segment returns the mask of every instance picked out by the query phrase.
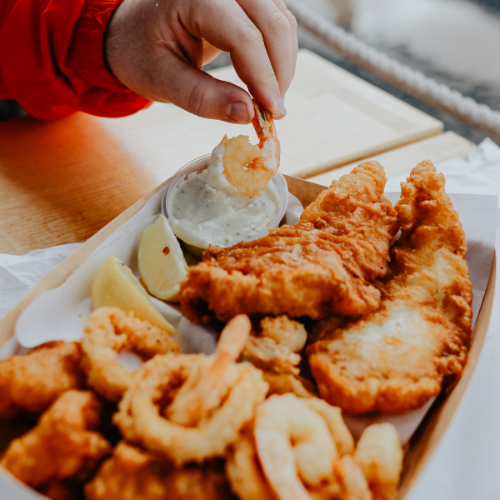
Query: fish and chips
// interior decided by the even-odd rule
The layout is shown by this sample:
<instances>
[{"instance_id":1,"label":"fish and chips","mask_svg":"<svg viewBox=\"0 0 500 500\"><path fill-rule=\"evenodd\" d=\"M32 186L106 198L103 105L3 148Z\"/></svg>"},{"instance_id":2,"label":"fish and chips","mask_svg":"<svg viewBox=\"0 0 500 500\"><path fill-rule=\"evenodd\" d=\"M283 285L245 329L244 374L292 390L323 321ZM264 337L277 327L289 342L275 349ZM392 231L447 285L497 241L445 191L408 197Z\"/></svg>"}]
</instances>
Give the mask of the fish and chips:
<instances>
[{"instance_id":1,"label":"fish and chips","mask_svg":"<svg viewBox=\"0 0 500 500\"><path fill-rule=\"evenodd\" d=\"M12 475L54 500L64 500L84 493L87 500L226 500L394 500L405 458L396 427L388 423L368 426L356 443L343 420L342 411L396 413L420 407L460 376L467 359L470 340L472 288L465 259L466 241L458 216L444 190L444 178L429 161L418 164L402 187L401 200L393 207L384 194L385 174L378 162L365 162L324 191L303 213L297 225L272 229L267 237L227 248L209 247L202 262L191 267L179 290L184 314L193 322L225 323L213 354L184 354L171 332L116 307L101 307L90 314L80 342L46 344L25 355L0 361L0 418L14 418L18 413L42 414L34 428L10 444L0 462ZM117 353L125 351L139 355L143 365L130 371L121 366ZM273 154L263 142L257 155Z\"/></svg>"},{"instance_id":2,"label":"fish and chips","mask_svg":"<svg viewBox=\"0 0 500 500\"><path fill-rule=\"evenodd\" d=\"M268 236L249 242L242 242L228 248L211 247L203 254L203 262L190 268L186 279L181 283L180 298L184 313L191 322L208 322L213 315L224 322L239 314L274 316L288 315L291 319L306 316L317 320L331 314L354 315L366 314L378 308L380 301L380 292L372 282L388 273L389 245L398 228L395 211L384 193L386 178L383 168L375 161L361 164L321 193L315 201L305 209L297 224L270 230Z\"/></svg>"},{"instance_id":3,"label":"fish and chips","mask_svg":"<svg viewBox=\"0 0 500 500\"><path fill-rule=\"evenodd\" d=\"M465 259L466 249L465 234L450 200L444 189L444 176L437 173L431 162L423 162L413 169L407 183L402 183L402 197L395 207L401 227L401 236L391 249L391 277L379 285L382 295L381 305L377 311L339 327L338 323L326 324L317 341L308 347L309 362L321 396L329 402L353 413L379 412L396 413L420 407L440 392L443 384L450 384L460 376L467 360L471 330L472 308L472 288Z\"/></svg>"}]
</instances>

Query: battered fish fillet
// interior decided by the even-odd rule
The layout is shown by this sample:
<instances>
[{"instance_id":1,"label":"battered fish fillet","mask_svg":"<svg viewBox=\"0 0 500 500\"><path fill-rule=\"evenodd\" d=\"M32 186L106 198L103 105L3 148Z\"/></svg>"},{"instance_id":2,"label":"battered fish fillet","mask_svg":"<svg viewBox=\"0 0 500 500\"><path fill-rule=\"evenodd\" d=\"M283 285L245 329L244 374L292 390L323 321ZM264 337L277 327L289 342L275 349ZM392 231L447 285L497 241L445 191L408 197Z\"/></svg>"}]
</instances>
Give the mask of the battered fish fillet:
<instances>
[{"instance_id":1,"label":"battered fish fillet","mask_svg":"<svg viewBox=\"0 0 500 500\"><path fill-rule=\"evenodd\" d=\"M58 487L67 477L79 482L85 480L104 456L110 452L110 445L100 434L92 430L98 425L101 406L93 392L70 390L62 395L41 417L36 427L25 435L11 442L0 464L12 474L26 484L46 494L52 491L63 492L65 487Z\"/></svg>"},{"instance_id":2,"label":"battered fish fillet","mask_svg":"<svg viewBox=\"0 0 500 500\"><path fill-rule=\"evenodd\" d=\"M36 412L41 412L47 409L61 394L70 389L78 389L84 387L84 377L80 367L81 348L78 342L51 342L42 345L27 355L13 356L0 362L0 418L9 418L15 416L19 411Z\"/></svg>"},{"instance_id":3,"label":"battered fish fillet","mask_svg":"<svg viewBox=\"0 0 500 500\"><path fill-rule=\"evenodd\" d=\"M402 230L401 237L391 250L393 278L381 286L383 297L380 310L338 329L339 321L326 322L318 341L308 347L309 362L321 396L332 404L354 413L378 411L383 412L399 412L419 407L438 394L444 384L451 382L460 376L467 359L471 328L472 288L465 259L466 251L465 237L458 215L444 189L445 180L442 174L438 174L430 161L424 161L413 169L407 182L402 184L402 195L395 207Z\"/></svg>"},{"instance_id":4,"label":"battered fish fillet","mask_svg":"<svg viewBox=\"0 0 500 500\"><path fill-rule=\"evenodd\" d=\"M206 467L201 468L197 467L176 469L168 462L148 452L121 442L117 446L113 452L113 456L104 463L93 480L86 485L85 492L87 500L221 500L231 498L228 484L223 473Z\"/></svg>"},{"instance_id":5,"label":"battered fish fillet","mask_svg":"<svg viewBox=\"0 0 500 500\"><path fill-rule=\"evenodd\" d=\"M208 321L213 314L222 321L227 321L238 314L278 316L285 313L290 317L308 316L317 319L333 313L348 315L366 314L376 309L380 301L380 292L369 282L388 273L389 243L397 231L396 214L390 202L383 194L386 178L382 167L375 161L363 163L331 185L304 212L296 225L271 230L268 236L252 242L243 242L229 248L211 247L205 252L203 262L191 268L181 286L180 297L185 315L193 322Z\"/></svg>"}]
</instances>

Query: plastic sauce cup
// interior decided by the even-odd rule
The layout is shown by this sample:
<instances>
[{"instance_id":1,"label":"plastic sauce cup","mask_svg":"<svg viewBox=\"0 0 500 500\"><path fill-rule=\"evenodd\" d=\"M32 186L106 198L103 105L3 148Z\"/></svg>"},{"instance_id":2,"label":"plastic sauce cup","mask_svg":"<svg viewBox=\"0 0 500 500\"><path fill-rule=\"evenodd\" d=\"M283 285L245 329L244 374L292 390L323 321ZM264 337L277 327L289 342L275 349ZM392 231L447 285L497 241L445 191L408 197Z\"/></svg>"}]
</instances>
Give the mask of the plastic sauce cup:
<instances>
[{"instance_id":1,"label":"plastic sauce cup","mask_svg":"<svg viewBox=\"0 0 500 500\"><path fill-rule=\"evenodd\" d=\"M180 169L172 178L168 184L161 201L161 208L164 215L169 219L173 211L172 205L175 194L180 185L186 180L188 176L194 172L200 173L207 168L210 160L211 154L200 157L192 161ZM271 179L278 194L280 203L279 209L276 216L268 225L265 229L249 238L240 241L252 241L258 239L267 235L269 230L278 227L286 212L288 204L288 187L284 176L278 171ZM203 248L195 246L179 238L182 240L188 251L200 259L202 254L208 247Z\"/></svg>"}]
</instances>

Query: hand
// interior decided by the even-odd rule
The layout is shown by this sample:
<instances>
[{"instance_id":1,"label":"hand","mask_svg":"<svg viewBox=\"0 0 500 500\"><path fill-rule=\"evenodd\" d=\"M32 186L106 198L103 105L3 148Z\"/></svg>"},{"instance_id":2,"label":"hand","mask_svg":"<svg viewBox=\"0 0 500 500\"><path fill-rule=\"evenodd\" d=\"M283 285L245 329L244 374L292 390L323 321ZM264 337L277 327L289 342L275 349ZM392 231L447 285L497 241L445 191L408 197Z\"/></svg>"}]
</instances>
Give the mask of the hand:
<instances>
[{"instance_id":1,"label":"hand","mask_svg":"<svg viewBox=\"0 0 500 500\"><path fill-rule=\"evenodd\" d=\"M230 53L235 70L254 98L278 119L286 115L282 99L290 84L294 74L298 48L295 19L281 0L125 0L117 9L108 27L105 45L108 64L115 76L127 87L146 98L162 102L171 102L184 109L201 117L217 119L235 123L248 123L255 117L251 98L245 90L230 83L219 81L201 70L202 66L213 59L222 51Z\"/></svg>"}]
</instances>

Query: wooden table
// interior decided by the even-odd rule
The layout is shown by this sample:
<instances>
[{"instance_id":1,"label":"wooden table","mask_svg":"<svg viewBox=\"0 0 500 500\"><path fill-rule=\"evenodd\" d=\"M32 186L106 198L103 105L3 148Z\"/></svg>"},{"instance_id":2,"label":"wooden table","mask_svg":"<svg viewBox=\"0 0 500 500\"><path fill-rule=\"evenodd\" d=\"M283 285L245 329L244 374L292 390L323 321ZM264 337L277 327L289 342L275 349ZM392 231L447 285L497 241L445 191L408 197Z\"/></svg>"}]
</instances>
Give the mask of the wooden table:
<instances>
[{"instance_id":1,"label":"wooden table","mask_svg":"<svg viewBox=\"0 0 500 500\"><path fill-rule=\"evenodd\" d=\"M85 240L145 194L189 161L211 151L225 135L247 134L254 142L255 134L251 126L239 126L197 118L170 104L157 104L132 116L118 119L105 119L79 113L56 122L43 122L30 117L0 123L0 253L22 254L35 249ZM463 155L474 149L475 145L453 133L442 134L442 123L308 51L300 51L296 76L286 98L287 118L276 124L282 147L282 171L287 174L308 178L318 183L327 184L350 169L359 160L376 157L386 168L389 175L409 170L421 159L430 159L436 162ZM213 76L236 83L240 81L230 66L214 71Z\"/></svg>"}]
</instances>

